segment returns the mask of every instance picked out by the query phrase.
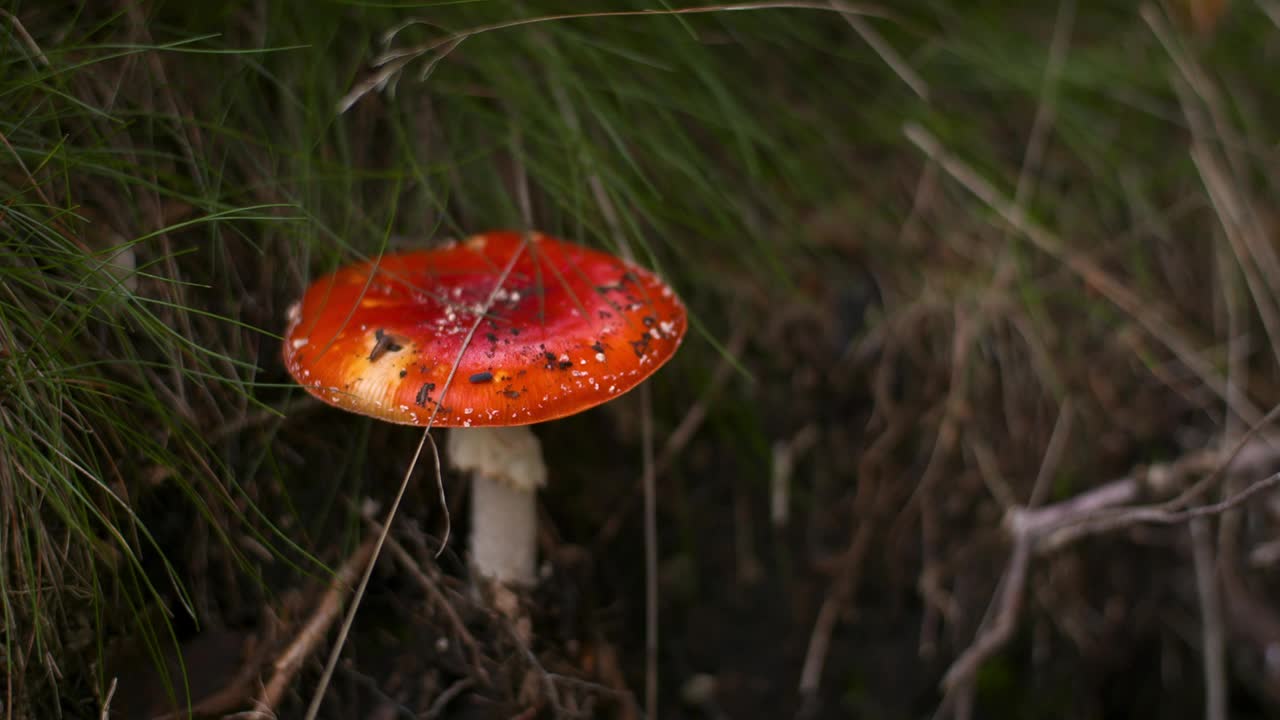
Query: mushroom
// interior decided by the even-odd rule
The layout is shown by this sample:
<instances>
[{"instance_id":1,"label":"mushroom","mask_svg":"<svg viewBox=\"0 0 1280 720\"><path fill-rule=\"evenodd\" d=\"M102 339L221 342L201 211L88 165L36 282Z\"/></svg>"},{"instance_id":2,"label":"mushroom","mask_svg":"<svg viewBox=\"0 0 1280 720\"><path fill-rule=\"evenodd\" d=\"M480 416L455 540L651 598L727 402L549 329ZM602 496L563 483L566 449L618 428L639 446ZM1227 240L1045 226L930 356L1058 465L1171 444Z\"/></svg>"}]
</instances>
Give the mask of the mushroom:
<instances>
[{"instance_id":1,"label":"mushroom","mask_svg":"<svg viewBox=\"0 0 1280 720\"><path fill-rule=\"evenodd\" d=\"M503 585L527 585L535 579L536 489L545 483L547 473L539 442L528 425L572 415L618 397L643 381L674 354L687 328L686 311L672 290L651 272L606 253L537 233L502 231L477 235L433 249L398 253L343 268L313 283L289 312L283 347L284 363L295 380L317 399L347 410L402 424L451 428L447 449L453 465L472 472L471 562L478 573Z\"/></svg>"}]
</instances>

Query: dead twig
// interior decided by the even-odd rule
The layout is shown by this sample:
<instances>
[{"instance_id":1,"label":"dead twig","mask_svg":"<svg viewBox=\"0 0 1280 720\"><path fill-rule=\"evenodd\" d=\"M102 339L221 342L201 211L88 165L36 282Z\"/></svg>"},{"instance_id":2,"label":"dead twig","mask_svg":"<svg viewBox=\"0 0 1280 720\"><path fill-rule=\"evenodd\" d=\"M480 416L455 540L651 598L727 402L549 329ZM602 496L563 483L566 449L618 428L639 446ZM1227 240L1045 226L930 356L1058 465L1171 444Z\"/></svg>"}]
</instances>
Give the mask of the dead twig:
<instances>
[{"instance_id":1,"label":"dead twig","mask_svg":"<svg viewBox=\"0 0 1280 720\"><path fill-rule=\"evenodd\" d=\"M806 425L789 439L776 441L772 447L772 460L770 482L770 520L773 527L778 530L785 529L789 522L790 513L791 481L796 461L819 441L819 430L816 424L811 423Z\"/></svg>"},{"instance_id":2,"label":"dead twig","mask_svg":"<svg viewBox=\"0 0 1280 720\"><path fill-rule=\"evenodd\" d=\"M1202 517L1191 520L1188 527L1191 540L1195 574L1197 596L1201 611L1201 631L1203 666L1206 690L1205 703L1205 720L1227 720L1227 698L1223 620L1217 578L1217 563L1211 537L1208 520Z\"/></svg>"},{"instance_id":3,"label":"dead twig","mask_svg":"<svg viewBox=\"0 0 1280 720\"><path fill-rule=\"evenodd\" d=\"M319 647L333 623L339 617L344 601L372 556L376 543L376 538L371 538L360 545L347 559L332 579L328 588L317 604L310 618L287 647L274 662L272 677L258 696L255 709L244 716L255 720L264 720L275 717L275 710L283 699L285 693L303 664Z\"/></svg>"},{"instance_id":4,"label":"dead twig","mask_svg":"<svg viewBox=\"0 0 1280 720\"><path fill-rule=\"evenodd\" d=\"M1015 507L1005 515L1005 528L1014 538L1024 534L1036 537L1036 553L1044 553L1063 546L1085 536L1122 528L1138 523L1175 524L1197 517L1217 515L1280 483L1280 474L1267 477L1217 503L1188 509L1187 505L1206 491L1226 473L1237 473L1269 467L1280 461L1280 449L1273 438L1256 435L1262 426L1255 426L1230 452L1204 450L1189 454L1170 463L1152 465L1069 500L1036 510ZM1135 507L1120 507L1147 494L1168 495L1188 481L1190 477L1203 474L1204 478L1192 484L1175 497L1162 503ZM1270 422L1280 415L1280 405L1267 414L1265 421Z\"/></svg>"},{"instance_id":5,"label":"dead twig","mask_svg":"<svg viewBox=\"0 0 1280 720\"><path fill-rule=\"evenodd\" d=\"M464 692L475 685L474 679L470 677L465 677L453 683L439 694L432 703L425 715L425 720L433 720L441 716L448 704Z\"/></svg>"},{"instance_id":6,"label":"dead twig","mask_svg":"<svg viewBox=\"0 0 1280 720\"><path fill-rule=\"evenodd\" d=\"M487 683L489 678L482 661L483 656L477 642L440 588L438 582L429 577L416 560L395 538L388 535L386 542L386 547L424 591L441 609L449 621L457 638L461 640L471 653L473 666L482 680ZM372 510L360 513L373 532L382 533L383 526L373 517Z\"/></svg>"},{"instance_id":7,"label":"dead twig","mask_svg":"<svg viewBox=\"0 0 1280 720\"><path fill-rule=\"evenodd\" d=\"M1038 510L1014 507L1006 515L1005 527L1013 538L1013 548L1002 582L994 621L952 665L944 677L942 685L947 694L938 710L941 714L957 700L957 693L986 659L1003 647L1013 632L1022 604L1023 590L1031 557L1036 552L1042 552L1045 538L1066 528L1074 529L1065 539L1055 539L1052 547L1056 548L1086 535L1145 522L1169 524L1198 520L1229 511L1262 492L1280 485L1280 473L1275 473L1216 503L1181 510L1176 503L1189 501L1230 468L1240 469L1251 465L1241 462L1246 447L1258 454L1251 458L1258 463L1280 461L1280 453L1262 438L1255 437L1261 426L1248 432L1230 453L1204 451L1187 456L1160 468L1154 467L1110 483L1080 497ZM1207 476L1167 503L1117 510L1099 522L1091 521L1105 508L1137 498L1154 476L1167 492L1173 478L1185 479L1194 470L1209 472ZM1280 412L1278 408L1267 414L1268 419ZM1042 471L1037 484L1049 475Z\"/></svg>"},{"instance_id":8,"label":"dead twig","mask_svg":"<svg viewBox=\"0 0 1280 720\"><path fill-rule=\"evenodd\" d=\"M656 493L656 469L654 457L654 435L652 405L650 385L641 387L642 467L642 478L644 501L644 527L646 628L645 695L647 716L652 720L658 720L658 658L659 642L658 551Z\"/></svg>"},{"instance_id":9,"label":"dead twig","mask_svg":"<svg viewBox=\"0 0 1280 720\"><path fill-rule=\"evenodd\" d=\"M873 479L872 467L878 457L876 449L892 445L897 436L891 424L859 461L859 484L852 502L853 512L858 518L847 545L814 623L801 671L798 687L801 698L799 718L807 717L815 713L822 675L831 640L841 611L855 595L866 555L876 534L875 509L887 497L886 486Z\"/></svg>"},{"instance_id":10,"label":"dead twig","mask_svg":"<svg viewBox=\"0 0 1280 720\"><path fill-rule=\"evenodd\" d=\"M996 610L993 621L989 628L980 633L974 641L953 663L944 676L942 685L947 694L942 703L943 709L954 701L953 693L969 682L983 663L1003 647L1012 635L1017 619L1020 614L1027 571L1031 554L1032 543L1029 538L1023 537L1016 541L1009 561L1002 579L997 602L992 605Z\"/></svg>"},{"instance_id":11,"label":"dead twig","mask_svg":"<svg viewBox=\"0 0 1280 720\"><path fill-rule=\"evenodd\" d=\"M234 709L242 706L248 698L252 697L259 673L275 645L276 627L273 622L265 622L261 638L247 643L248 651L242 657L241 668L222 688L201 698L188 709L176 710L167 714L151 718L151 720L181 720L192 717L223 717Z\"/></svg>"},{"instance_id":12,"label":"dead twig","mask_svg":"<svg viewBox=\"0 0 1280 720\"><path fill-rule=\"evenodd\" d=\"M840 573L831 585L815 620L803 663L798 687L803 705L810 706L816 700L821 683L821 677L840 610L844 607L856 587L856 578L867 550L874 535L872 522L862 522L858 527L845 554Z\"/></svg>"},{"instance_id":13,"label":"dead twig","mask_svg":"<svg viewBox=\"0 0 1280 720\"><path fill-rule=\"evenodd\" d=\"M989 628L981 630L971 646L964 651L945 674L942 685L946 693L940 707L940 711L959 702L967 716L972 697L971 681L980 665L1005 645L1013 634L1023 603L1025 584L1034 541L1026 536L1017 537L998 594L998 601L993 603L989 612L994 619ZM1069 396L1062 403L1027 504L1039 503L1060 466L1070 432L1073 405Z\"/></svg>"}]
</instances>

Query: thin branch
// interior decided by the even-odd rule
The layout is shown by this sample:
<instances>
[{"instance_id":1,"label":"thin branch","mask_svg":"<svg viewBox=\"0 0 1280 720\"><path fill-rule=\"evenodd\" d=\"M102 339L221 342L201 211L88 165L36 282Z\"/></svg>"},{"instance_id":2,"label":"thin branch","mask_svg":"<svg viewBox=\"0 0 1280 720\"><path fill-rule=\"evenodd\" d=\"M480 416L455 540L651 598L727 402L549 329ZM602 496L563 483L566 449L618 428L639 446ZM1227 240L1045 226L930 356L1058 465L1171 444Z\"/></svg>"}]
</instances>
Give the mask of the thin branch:
<instances>
[{"instance_id":1,"label":"thin branch","mask_svg":"<svg viewBox=\"0 0 1280 720\"><path fill-rule=\"evenodd\" d=\"M410 462L383 524L373 544L363 573L326 664L305 716L307 720L313 720L318 712L339 657L356 615L384 543L388 538L390 528L426 442L430 439L438 481L440 464L438 453L434 440L430 438L430 426L423 429L422 436ZM441 400L445 396L442 391Z\"/></svg>"},{"instance_id":2,"label":"thin branch","mask_svg":"<svg viewBox=\"0 0 1280 720\"><path fill-rule=\"evenodd\" d=\"M841 564L839 573L828 591L814 623L801 671L798 690L805 703L811 703L816 699L821 683L821 677L840 610L844 607L853 592L863 560L874 536L872 522L862 522L854 533Z\"/></svg>"},{"instance_id":3,"label":"thin branch","mask_svg":"<svg viewBox=\"0 0 1280 720\"><path fill-rule=\"evenodd\" d=\"M1217 581L1218 570L1208 522L1206 518L1197 518L1188 523L1192 546L1197 595L1201 611L1201 629L1203 668L1206 689L1205 706L1205 720L1226 720L1228 716L1227 709L1226 676L1224 652L1224 625Z\"/></svg>"},{"instance_id":4,"label":"thin branch","mask_svg":"<svg viewBox=\"0 0 1280 720\"><path fill-rule=\"evenodd\" d=\"M659 683L658 668L659 635L658 578L658 543L656 513L656 467L654 457L654 433L650 385L645 384L641 389L642 478L644 501L645 589L646 624L645 692L647 717L651 720L657 720Z\"/></svg>"},{"instance_id":5,"label":"thin branch","mask_svg":"<svg viewBox=\"0 0 1280 720\"><path fill-rule=\"evenodd\" d=\"M989 658L1006 645L1015 630L1023 602L1026 579L1035 539L1028 535L1015 536L1015 543L1002 582L997 601L992 604L994 619L989 627L981 630L973 642L949 668L942 682L946 694L941 705L945 708L956 703L962 703L966 710L973 695L967 689L978 668ZM1041 500L1059 469L1070 431L1073 406L1069 397L1060 404L1058 416L1043 456L1028 504L1033 505Z\"/></svg>"},{"instance_id":6,"label":"thin branch","mask_svg":"<svg viewBox=\"0 0 1280 720\"><path fill-rule=\"evenodd\" d=\"M1030 559L1032 542L1028 537L1021 537L1015 544L1003 578L994 621L990 627L979 635L975 640L950 667L944 677L942 685L949 695L963 683L967 683L985 661L1001 649L1011 637L1021 610L1025 582ZM945 698L943 704L948 704Z\"/></svg>"},{"instance_id":7,"label":"thin branch","mask_svg":"<svg viewBox=\"0 0 1280 720\"><path fill-rule=\"evenodd\" d=\"M273 675L258 697L255 710L249 712L245 716L262 719L274 717L274 712L305 660L313 654L340 613L344 598L358 578L361 571L374 555L376 540L370 539L361 544L347 559L331 581L328 588L317 604L312 616L273 664Z\"/></svg>"}]
</instances>

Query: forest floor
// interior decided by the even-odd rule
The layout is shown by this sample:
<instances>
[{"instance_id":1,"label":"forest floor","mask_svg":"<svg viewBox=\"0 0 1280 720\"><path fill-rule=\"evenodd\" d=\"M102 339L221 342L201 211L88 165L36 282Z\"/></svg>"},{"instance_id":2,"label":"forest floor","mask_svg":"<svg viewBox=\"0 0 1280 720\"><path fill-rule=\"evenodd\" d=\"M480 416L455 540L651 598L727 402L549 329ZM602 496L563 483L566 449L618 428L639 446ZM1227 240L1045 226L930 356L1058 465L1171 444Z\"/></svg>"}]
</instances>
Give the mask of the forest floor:
<instances>
[{"instance_id":1,"label":"forest floor","mask_svg":"<svg viewBox=\"0 0 1280 720\"><path fill-rule=\"evenodd\" d=\"M1280 60L1280 6L1188 0L1045 5L933 2L858 7L837 2L678 6L672 3L165 3L17 3L0 12L0 157L0 657L3 717L302 717L318 698L320 718L1262 718L1280 712L1279 441L1271 426L1280 398L1279 87L1258 74ZM344 263L502 227L528 227L633 256L671 282L691 310L685 346L645 387L583 414L537 426L552 477L539 498L539 579L515 614L498 613L467 567L468 481L427 445L381 544L377 541L423 432L344 413L302 393L280 362L287 310L312 280ZM322 681L363 572L373 563L347 637ZM656 492L656 545L646 537L645 479Z\"/></svg>"}]
</instances>

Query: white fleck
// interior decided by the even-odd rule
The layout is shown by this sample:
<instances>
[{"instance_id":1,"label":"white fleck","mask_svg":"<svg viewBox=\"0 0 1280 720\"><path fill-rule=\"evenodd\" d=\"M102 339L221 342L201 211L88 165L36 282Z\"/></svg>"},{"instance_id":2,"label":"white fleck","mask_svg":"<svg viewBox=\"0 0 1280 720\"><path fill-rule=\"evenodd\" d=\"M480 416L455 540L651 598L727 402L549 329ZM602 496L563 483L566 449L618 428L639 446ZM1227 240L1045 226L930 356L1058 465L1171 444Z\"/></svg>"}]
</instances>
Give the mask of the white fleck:
<instances>
[{"instance_id":1,"label":"white fleck","mask_svg":"<svg viewBox=\"0 0 1280 720\"><path fill-rule=\"evenodd\" d=\"M616 385L610 385L609 389L608 387L608 393L612 393L616 392Z\"/></svg>"},{"instance_id":2,"label":"white fleck","mask_svg":"<svg viewBox=\"0 0 1280 720\"><path fill-rule=\"evenodd\" d=\"M292 346L295 350L303 347L310 343L308 338L297 338L292 341Z\"/></svg>"},{"instance_id":3,"label":"white fleck","mask_svg":"<svg viewBox=\"0 0 1280 720\"><path fill-rule=\"evenodd\" d=\"M606 357L604 353L600 352L595 354L595 359L599 362L605 362Z\"/></svg>"},{"instance_id":4,"label":"white fleck","mask_svg":"<svg viewBox=\"0 0 1280 720\"><path fill-rule=\"evenodd\" d=\"M559 359L559 362L563 363L565 362L569 362L570 360L568 355L566 354L562 354Z\"/></svg>"},{"instance_id":5,"label":"white fleck","mask_svg":"<svg viewBox=\"0 0 1280 720\"><path fill-rule=\"evenodd\" d=\"M464 427L469 427L471 426L471 422L468 418L468 420L464 420Z\"/></svg>"},{"instance_id":6,"label":"white fleck","mask_svg":"<svg viewBox=\"0 0 1280 720\"><path fill-rule=\"evenodd\" d=\"M296 301L287 308L287 317L290 324L295 324L300 321L300 302Z\"/></svg>"},{"instance_id":7,"label":"white fleck","mask_svg":"<svg viewBox=\"0 0 1280 720\"><path fill-rule=\"evenodd\" d=\"M663 334L670 336L674 336L675 332L674 326L674 322L668 321L660 321L659 326Z\"/></svg>"},{"instance_id":8,"label":"white fleck","mask_svg":"<svg viewBox=\"0 0 1280 720\"><path fill-rule=\"evenodd\" d=\"M574 377L582 377L590 374L586 371L578 370L573 370L570 374Z\"/></svg>"},{"instance_id":9,"label":"white fleck","mask_svg":"<svg viewBox=\"0 0 1280 720\"><path fill-rule=\"evenodd\" d=\"M465 408L464 409L464 414L469 415L473 413L473 408L469 407Z\"/></svg>"},{"instance_id":10,"label":"white fleck","mask_svg":"<svg viewBox=\"0 0 1280 720\"><path fill-rule=\"evenodd\" d=\"M407 405L401 404L399 408L401 412L407 412L409 411L409 407Z\"/></svg>"}]
</instances>

